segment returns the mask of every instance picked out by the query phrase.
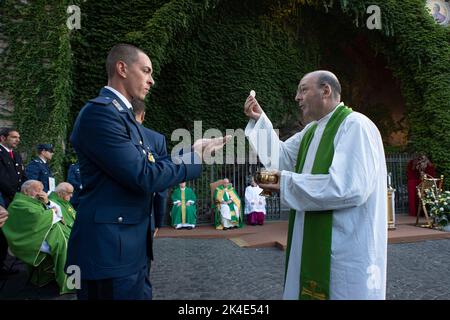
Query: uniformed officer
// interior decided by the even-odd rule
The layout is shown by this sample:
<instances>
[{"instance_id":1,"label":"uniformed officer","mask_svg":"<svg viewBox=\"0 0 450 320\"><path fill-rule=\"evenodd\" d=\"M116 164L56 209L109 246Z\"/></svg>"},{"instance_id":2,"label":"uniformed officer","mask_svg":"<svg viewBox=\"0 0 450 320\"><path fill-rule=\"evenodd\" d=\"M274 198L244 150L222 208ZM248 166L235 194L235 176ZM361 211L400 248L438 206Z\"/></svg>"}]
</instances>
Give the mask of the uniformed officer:
<instances>
[{"instance_id":1,"label":"uniformed officer","mask_svg":"<svg viewBox=\"0 0 450 320\"><path fill-rule=\"evenodd\" d=\"M0 131L0 194L3 199L4 207L7 208L10 202L14 199L15 193L19 191L22 184L26 179L24 172L24 167L20 153L13 151L18 145L20 141L20 135L17 130L10 128L5 128ZM4 266L4 261L7 255L7 242L1 230L0 231L0 275L8 275L12 273L16 273L18 271L9 272Z\"/></svg>"},{"instance_id":2,"label":"uniformed officer","mask_svg":"<svg viewBox=\"0 0 450 320\"><path fill-rule=\"evenodd\" d=\"M156 159L167 157L168 153L167 152L166 141L165 136L142 125L145 119L145 102L134 98L131 102L136 121L140 124L143 132L146 136L149 143L148 152ZM149 200L152 204L150 208L150 225L147 233L148 243L151 244L159 229L162 225L164 215L166 208L168 190L164 190L159 192L155 192ZM148 249L148 265L149 271L146 275L146 279L151 289L150 275L151 263L154 258L152 252Z\"/></svg>"},{"instance_id":3,"label":"uniformed officer","mask_svg":"<svg viewBox=\"0 0 450 320\"><path fill-rule=\"evenodd\" d=\"M69 239L67 259L67 272L72 274L75 266L81 277L81 288L77 291L78 299L151 299L151 292L144 275L148 272L147 261L147 254L151 247L147 242L147 233L149 225L150 198L153 193L162 191L183 181L197 178L201 173L201 160L198 155L221 148L230 137L211 139L200 139L193 144L193 152L185 154L174 162L169 157L155 159L153 153L149 151L150 144L132 114L130 102L133 98L143 100L154 83L152 76L152 64L149 58L142 50L127 44L118 44L110 50L106 63L109 84L101 90L99 97L91 100L82 108L76 120L71 137L71 142L76 152L80 165L81 180L83 184L75 222Z\"/></svg>"},{"instance_id":4,"label":"uniformed officer","mask_svg":"<svg viewBox=\"0 0 450 320\"><path fill-rule=\"evenodd\" d=\"M67 181L68 182L73 186L74 190L73 196L70 200L71 204L76 210L79 202L79 194L83 187L83 186L81 182L81 176L80 171L79 162L70 165L68 172Z\"/></svg>"},{"instance_id":5,"label":"uniformed officer","mask_svg":"<svg viewBox=\"0 0 450 320\"><path fill-rule=\"evenodd\" d=\"M36 148L37 150L38 156L29 163L25 169L25 173L28 179L33 180L38 180L43 184L44 188L44 192L48 192L50 189L50 181L53 181L53 186L55 181L51 170L48 163L52 158L54 153L53 144L38 144Z\"/></svg>"}]
</instances>

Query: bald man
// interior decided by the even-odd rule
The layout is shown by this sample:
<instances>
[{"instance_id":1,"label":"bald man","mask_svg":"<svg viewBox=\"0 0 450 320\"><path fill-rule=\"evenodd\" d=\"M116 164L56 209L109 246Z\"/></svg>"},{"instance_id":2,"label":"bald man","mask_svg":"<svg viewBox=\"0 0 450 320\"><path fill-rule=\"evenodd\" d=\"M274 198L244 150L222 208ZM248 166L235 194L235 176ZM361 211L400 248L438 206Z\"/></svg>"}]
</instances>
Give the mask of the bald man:
<instances>
[{"instance_id":1,"label":"bald man","mask_svg":"<svg viewBox=\"0 0 450 320\"><path fill-rule=\"evenodd\" d=\"M72 197L74 192L74 188L71 184L66 182L61 182L63 183L58 184L54 191L49 196L49 200L53 201L58 208L61 212L64 224L70 228L72 228L74 221L76 217L76 211L73 207L70 201Z\"/></svg>"},{"instance_id":2,"label":"bald man","mask_svg":"<svg viewBox=\"0 0 450 320\"><path fill-rule=\"evenodd\" d=\"M278 170L278 183L269 185L259 184L261 188L280 193L281 203L285 206L292 208L289 221L285 282L283 299L385 299L386 280L387 224L387 177L384 150L380 134L376 126L365 116L346 107L341 100L341 87L336 76L328 71L319 70L305 75L299 83L296 98L305 121L310 122L304 129L284 142L279 141L270 121L254 97L248 96L244 106L244 112L250 119L246 129L246 135L266 168Z\"/></svg>"},{"instance_id":3,"label":"bald man","mask_svg":"<svg viewBox=\"0 0 450 320\"><path fill-rule=\"evenodd\" d=\"M67 276L64 271L67 251L67 244L70 234L70 229L64 224L62 216L56 204L48 198L43 185L40 181L34 180L28 180L21 186L21 192L16 194L8 209L9 214L8 221L3 228L4 233L11 251L15 256L28 265L38 267L39 283L32 279L37 285L42 285L56 278L56 281L60 288L60 294L70 293L75 292L67 287Z\"/></svg>"}]
</instances>

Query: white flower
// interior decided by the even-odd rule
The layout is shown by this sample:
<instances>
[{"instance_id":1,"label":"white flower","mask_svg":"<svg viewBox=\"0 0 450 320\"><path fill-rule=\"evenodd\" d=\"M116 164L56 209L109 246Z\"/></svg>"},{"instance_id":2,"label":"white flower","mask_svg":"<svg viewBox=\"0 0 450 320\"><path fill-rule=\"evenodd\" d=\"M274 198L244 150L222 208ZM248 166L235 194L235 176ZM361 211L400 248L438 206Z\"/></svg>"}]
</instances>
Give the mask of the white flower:
<instances>
[{"instance_id":1,"label":"white flower","mask_svg":"<svg viewBox=\"0 0 450 320\"><path fill-rule=\"evenodd\" d=\"M442 212L443 210L444 212L444 208L442 206L439 210Z\"/></svg>"}]
</instances>

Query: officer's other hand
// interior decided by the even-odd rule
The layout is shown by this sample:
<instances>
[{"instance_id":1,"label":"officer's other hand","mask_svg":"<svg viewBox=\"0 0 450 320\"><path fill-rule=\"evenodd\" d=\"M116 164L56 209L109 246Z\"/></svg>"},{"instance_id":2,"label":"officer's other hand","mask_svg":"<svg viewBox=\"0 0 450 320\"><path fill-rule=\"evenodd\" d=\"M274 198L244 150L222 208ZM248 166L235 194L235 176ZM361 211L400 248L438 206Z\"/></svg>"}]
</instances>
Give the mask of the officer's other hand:
<instances>
[{"instance_id":1,"label":"officer's other hand","mask_svg":"<svg viewBox=\"0 0 450 320\"><path fill-rule=\"evenodd\" d=\"M0 206L0 228L3 227L3 226L8 218L8 213L6 209L4 207Z\"/></svg>"},{"instance_id":2,"label":"officer's other hand","mask_svg":"<svg viewBox=\"0 0 450 320\"><path fill-rule=\"evenodd\" d=\"M261 107L255 97L249 95L245 102L244 107L244 111L245 115L251 119L253 119L256 121L259 119L263 111Z\"/></svg>"}]
</instances>

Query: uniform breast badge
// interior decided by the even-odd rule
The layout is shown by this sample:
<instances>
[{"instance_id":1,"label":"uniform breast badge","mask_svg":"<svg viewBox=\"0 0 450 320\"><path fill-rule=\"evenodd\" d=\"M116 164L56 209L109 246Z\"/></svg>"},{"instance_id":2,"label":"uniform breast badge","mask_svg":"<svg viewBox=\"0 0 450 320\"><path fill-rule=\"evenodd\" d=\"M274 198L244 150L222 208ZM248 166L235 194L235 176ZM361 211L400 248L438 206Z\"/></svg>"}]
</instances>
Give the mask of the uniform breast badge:
<instances>
[{"instance_id":1,"label":"uniform breast badge","mask_svg":"<svg viewBox=\"0 0 450 320\"><path fill-rule=\"evenodd\" d=\"M155 162L155 160L151 152L148 152L148 160L151 162Z\"/></svg>"}]
</instances>

